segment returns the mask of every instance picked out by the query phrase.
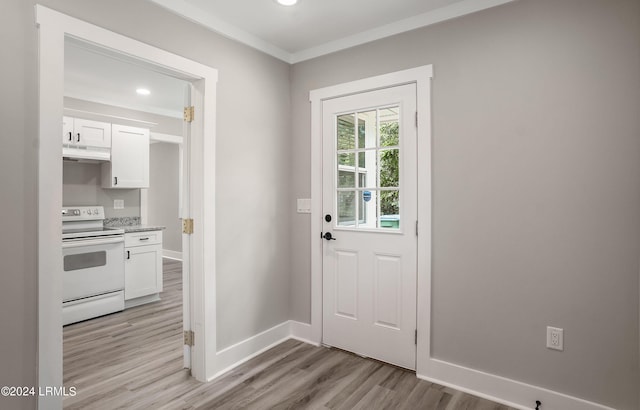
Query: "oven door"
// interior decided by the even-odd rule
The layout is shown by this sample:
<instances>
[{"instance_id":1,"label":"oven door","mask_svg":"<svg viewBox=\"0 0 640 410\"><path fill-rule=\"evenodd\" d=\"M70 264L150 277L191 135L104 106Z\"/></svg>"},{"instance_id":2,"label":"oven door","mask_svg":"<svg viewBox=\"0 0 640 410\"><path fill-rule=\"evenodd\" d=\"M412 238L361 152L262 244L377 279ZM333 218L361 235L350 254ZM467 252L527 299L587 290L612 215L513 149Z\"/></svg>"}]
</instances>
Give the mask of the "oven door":
<instances>
[{"instance_id":1,"label":"oven door","mask_svg":"<svg viewBox=\"0 0 640 410\"><path fill-rule=\"evenodd\" d=\"M63 302L84 298L124 289L124 236L119 236L105 238L81 239L64 241L62 246L63 260Z\"/></svg>"}]
</instances>

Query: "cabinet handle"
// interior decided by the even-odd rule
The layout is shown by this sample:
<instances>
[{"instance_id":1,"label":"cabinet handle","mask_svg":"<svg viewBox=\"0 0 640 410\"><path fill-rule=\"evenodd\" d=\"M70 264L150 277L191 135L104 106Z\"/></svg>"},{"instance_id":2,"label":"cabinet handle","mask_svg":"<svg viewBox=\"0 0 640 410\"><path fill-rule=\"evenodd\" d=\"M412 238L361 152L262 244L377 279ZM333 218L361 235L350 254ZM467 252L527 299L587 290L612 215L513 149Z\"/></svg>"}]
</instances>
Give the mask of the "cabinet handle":
<instances>
[{"instance_id":1,"label":"cabinet handle","mask_svg":"<svg viewBox=\"0 0 640 410\"><path fill-rule=\"evenodd\" d=\"M141 238L138 240L142 241L146 241L150 239L149 237L144 237L146 238Z\"/></svg>"},{"instance_id":2,"label":"cabinet handle","mask_svg":"<svg viewBox=\"0 0 640 410\"><path fill-rule=\"evenodd\" d=\"M114 177L114 185L117 185L118 184L118 180L117 177Z\"/></svg>"},{"instance_id":3,"label":"cabinet handle","mask_svg":"<svg viewBox=\"0 0 640 410\"><path fill-rule=\"evenodd\" d=\"M71 143L72 139L72 132L69 132L69 140Z\"/></svg>"},{"instance_id":4,"label":"cabinet handle","mask_svg":"<svg viewBox=\"0 0 640 410\"><path fill-rule=\"evenodd\" d=\"M80 142L80 133L77 133L77 141L75 142Z\"/></svg>"},{"instance_id":5,"label":"cabinet handle","mask_svg":"<svg viewBox=\"0 0 640 410\"><path fill-rule=\"evenodd\" d=\"M130 252L131 251L127 250L127 258L125 259L130 259Z\"/></svg>"}]
</instances>

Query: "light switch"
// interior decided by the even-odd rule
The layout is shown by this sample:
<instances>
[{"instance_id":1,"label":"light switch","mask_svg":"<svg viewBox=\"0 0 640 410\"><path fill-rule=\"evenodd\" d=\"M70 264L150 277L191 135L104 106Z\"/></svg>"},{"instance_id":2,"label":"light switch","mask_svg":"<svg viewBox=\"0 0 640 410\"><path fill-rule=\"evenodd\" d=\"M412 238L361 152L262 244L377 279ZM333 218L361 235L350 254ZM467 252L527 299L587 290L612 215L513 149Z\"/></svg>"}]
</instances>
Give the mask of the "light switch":
<instances>
[{"instance_id":1,"label":"light switch","mask_svg":"<svg viewBox=\"0 0 640 410\"><path fill-rule=\"evenodd\" d=\"M119 199L115 199L117 200L114 200L114 209L124 209L124 200Z\"/></svg>"},{"instance_id":2,"label":"light switch","mask_svg":"<svg viewBox=\"0 0 640 410\"><path fill-rule=\"evenodd\" d=\"M300 213L311 213L311 199L297 199L297 212Z\"/></svg>"}]
</instances>

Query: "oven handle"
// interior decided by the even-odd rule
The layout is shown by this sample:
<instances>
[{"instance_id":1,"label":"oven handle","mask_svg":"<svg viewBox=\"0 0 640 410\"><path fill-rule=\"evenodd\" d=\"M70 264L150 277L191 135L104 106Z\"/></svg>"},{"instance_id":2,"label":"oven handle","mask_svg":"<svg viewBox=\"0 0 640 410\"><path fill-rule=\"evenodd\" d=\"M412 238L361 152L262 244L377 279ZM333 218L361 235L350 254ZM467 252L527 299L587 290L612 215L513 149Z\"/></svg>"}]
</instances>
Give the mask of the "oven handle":
<instances>
[{"instance_id":1,"label":"oven handle","mask_svg":"<svg viewBox=\"0 0 640 410\"><path fill-rule=\"evenodd\" d=\"M63 249L70 248L99 245L113 244L117 243L124 242L124 236L119 236L117 237L101 239L90 239L92 240L82 239L72 240L67 242L63 242L62 247Z\"/></svg>"}]
</instances>

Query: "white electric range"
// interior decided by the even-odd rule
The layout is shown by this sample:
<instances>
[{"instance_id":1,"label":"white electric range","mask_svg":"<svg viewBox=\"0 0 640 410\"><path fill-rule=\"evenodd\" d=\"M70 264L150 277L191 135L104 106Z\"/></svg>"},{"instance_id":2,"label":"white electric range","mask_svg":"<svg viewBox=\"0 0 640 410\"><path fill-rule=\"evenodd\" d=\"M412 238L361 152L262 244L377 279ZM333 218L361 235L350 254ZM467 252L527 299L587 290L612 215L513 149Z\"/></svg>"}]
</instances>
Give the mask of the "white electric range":
<instances>
[{"instance_id":1,"label":"white electric range","mask_svg":"<svg viewBox=\"0 0 640 410\"><path fill-rule=\"evenodd\" d=\"M124 310L124 229L103 227L105 216L103 206L72 206L62 208L63 298L63 325L69 324Z\"/></svg>"}]
</instances>

